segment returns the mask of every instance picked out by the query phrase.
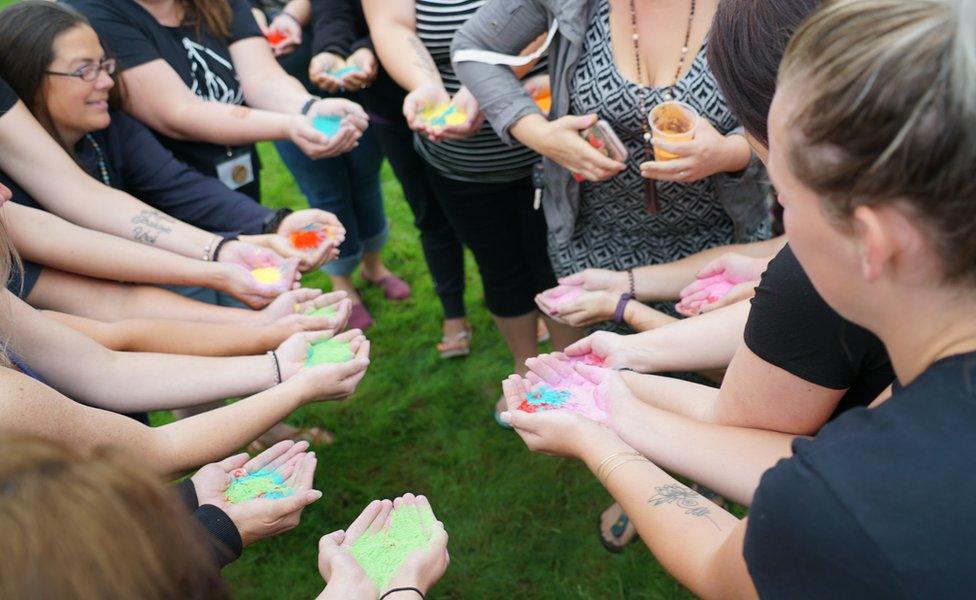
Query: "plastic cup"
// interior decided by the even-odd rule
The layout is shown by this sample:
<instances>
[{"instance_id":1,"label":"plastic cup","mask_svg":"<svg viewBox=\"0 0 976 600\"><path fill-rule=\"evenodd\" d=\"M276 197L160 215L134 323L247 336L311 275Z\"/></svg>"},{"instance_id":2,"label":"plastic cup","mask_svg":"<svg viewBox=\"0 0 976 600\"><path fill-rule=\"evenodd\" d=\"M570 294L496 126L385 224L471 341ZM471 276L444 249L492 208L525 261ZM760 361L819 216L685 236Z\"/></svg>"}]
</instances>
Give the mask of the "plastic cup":
<instances>
[{"instance_id":1,"label":"plastic cup","mask_svg":"<svg viewBox=\"0 0 976 600\"><path fill-rule=\"evenodd\" d=\"M647 117L652 129L652 138L670 141L691 141L694 137L697 126L700 118L696 110L687 104L679 101L668 101L655 106ZM654 151L656 161L666 161L676 159L679 155L659 149L655 146Z\"/></svg>"}]
</instances>

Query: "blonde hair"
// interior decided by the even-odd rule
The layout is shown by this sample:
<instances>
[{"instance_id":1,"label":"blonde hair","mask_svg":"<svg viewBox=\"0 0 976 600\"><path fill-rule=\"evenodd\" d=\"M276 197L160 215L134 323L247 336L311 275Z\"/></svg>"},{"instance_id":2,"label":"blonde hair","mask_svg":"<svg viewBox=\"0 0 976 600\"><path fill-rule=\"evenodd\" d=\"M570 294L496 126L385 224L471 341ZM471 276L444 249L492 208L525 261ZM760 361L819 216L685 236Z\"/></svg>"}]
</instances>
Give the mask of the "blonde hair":
<instances>
[{"instance_id":1,"label":"blonde hair","mask_svg":"<svg viewBox=\"0 0 976 600\"><path fill-rule=\"evenodd\" d=\"M976 284L976 145L976 0L837 0L818 10L798 29L784 56L778 81L802 107L793 115L790 166L800 181L821 196L830 212L844 221L857 206L896 202L912 211L929 230L940 257L946 281Z\"/></svg>"},{"instance_id":2,"label":"blonde hair","mask_svg":"<svg viewBox=\"0 0 976 600\"><path fill-rule=\"evenodd\" d=\"M203 531L199 531L172 491L166 489L147 469L137 466L116 451L76 452L62 445L34 438L4 438L0 442L0 598L142 598L147 599L228 598L213 562L203 546Z\"/></svg>"},{"instance_id":3,"label":"blonde hair","mask_svg":"<svg viewBox=\"0 0 976 600\"><path fill-rule=\"evenodd\" d=\"M18 294L23 287L23 264L7 233L4 221L0 217L0 278L6 287L10 282L19 287ZM10 367L11 363L8 353L8 347L10 331L9 305L5 302L0 302L0 367Z\"/></svg>"}]
</instances>

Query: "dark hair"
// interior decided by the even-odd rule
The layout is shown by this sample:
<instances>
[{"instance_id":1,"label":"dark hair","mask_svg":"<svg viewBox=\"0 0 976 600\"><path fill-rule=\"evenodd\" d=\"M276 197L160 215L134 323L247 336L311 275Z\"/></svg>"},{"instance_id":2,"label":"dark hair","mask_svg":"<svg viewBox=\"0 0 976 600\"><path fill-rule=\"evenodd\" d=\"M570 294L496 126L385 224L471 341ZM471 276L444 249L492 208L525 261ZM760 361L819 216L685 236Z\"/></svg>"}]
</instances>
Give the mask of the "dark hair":
<instances>
[{"instance_id":1,"label":"dark hair","mask_svg":"<svg viewBox=\"0 0 976 600\"><path fill-rule=\"evenodd\" d=\"M803 20L821 4L823 0L722 0L716 10L708 41L707 56L710 67L732 113L749 134L768 148L768 114L776 88L776 81L779 64L790 39Z\"/></svg>"},{"instance_id":2,"label":"dark hair","mask_svg":"<svg viewBox=\"0 0 976 600\"><path fill-rule=\"evenodd\" d=\"M789 123L790 143L788 161L795 177L820 196L827 211L844 225L858 206L895 205L907 210L914 220L928 228L930 242L938 254L946 282L976 286L976 180L973 176L976 150L976 0L841 0L827 4L798 29L783 58L779 86L788 90L797 105Z\"/></svg>"},{"instance_id":3,"label":"dark hair","mask_svg":"<svg viewBox=\"0 0 976 600\"><path fill-rule=\"evenodd\" d=\"M13 89L46 130L70 155L74 154L57 132L44 101L46 71L54 60L54 43L58 36L79 26L91 27L89 21L82 15L68 6L45 0L25 0L0 11L0 69L0 75ZM124 88L117 72L112 77L115 85L109 92L109 103L114 108L121 108L125 97ZM102 47L109 56L110 49Z\"/></svg>"},{"instance_id":4,"label":"dark hair","mask_svg":"<svg viewBox=\"0 0 976 600\"><path fill-rule=\"evenodd\" d=\"M233 20L233 14L230 7L230 3L225 0L179 0L184 10L183 24L197 27L197 33L199 37L201 28L205 28L216 37L223 39L229 38L231 34L231 27Z\"/></svg>"},{"instance_id":5,"label":"dark hair","mask_svg":"<svg viewBox=\"0 0 976 600\"><path fill-rule=\"evenodd\" d=\"M226 600L229 596L206 545L206 534L183 507L173 489L168 489L145 466L136 464L116 448L81 452L62 444L33 437L0 437L0 554L0 598L135 598L159 600Z\"/></svg>"}]
</instances>

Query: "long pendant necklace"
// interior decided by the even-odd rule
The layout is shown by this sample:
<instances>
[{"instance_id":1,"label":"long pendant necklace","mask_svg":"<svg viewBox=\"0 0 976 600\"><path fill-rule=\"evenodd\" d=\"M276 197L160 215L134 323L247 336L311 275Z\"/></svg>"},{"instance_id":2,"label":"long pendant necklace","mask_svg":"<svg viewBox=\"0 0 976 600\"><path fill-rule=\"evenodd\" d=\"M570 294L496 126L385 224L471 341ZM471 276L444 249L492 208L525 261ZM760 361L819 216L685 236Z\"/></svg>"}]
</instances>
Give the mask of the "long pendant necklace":
<instances>
[{"instance_id":1,"label":"long pendant necklace","mask_svg":"<svg viewBox=\"0 0 976 600\"><path fill-rule=\"evenodd\" d=\"M91 143L98 157L98 165L102 181L105 185L111 187L111 181L107 167L107 164L104 155L100 146L91 134L86 134L85 139Z\"/></svg>"},{"instance_id":2,"label":"long pendant necklace","mask_svg":"<svg viewBox=\"0 0 976 600\"><path fill-rule=\"evenodd\" d=\"M651 142L652 134L648 116L647 101L648 87L644 85L636 7L636 0L630 0L629 4L631 17L632 33L636 67L639 107L641 113L639 119L642 125L645 156L646 161L654 160ZM691 33L696 9L696 0L691 0L686 32L678 64L674 76L673 83L666 90L664 94L666 100L673 100L676 87L688 53ZM645 211L650 214L656 214L660 210L655 180L650 179L644 179L645 197Z\"/></svg>"}]
</instances>

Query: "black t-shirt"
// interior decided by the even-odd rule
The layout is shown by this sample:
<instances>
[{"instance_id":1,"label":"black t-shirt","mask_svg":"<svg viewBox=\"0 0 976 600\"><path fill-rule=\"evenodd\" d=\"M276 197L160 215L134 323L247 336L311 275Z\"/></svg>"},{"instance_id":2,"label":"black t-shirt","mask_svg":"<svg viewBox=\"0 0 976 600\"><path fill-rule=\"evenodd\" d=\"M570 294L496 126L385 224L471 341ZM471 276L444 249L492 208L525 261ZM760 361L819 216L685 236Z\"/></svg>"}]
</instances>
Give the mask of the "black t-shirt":
<instances>
[{"instance_id":1,"label":"black t-shirt","mask_svg":"<svg viewBox=\"0 0 976 600\"><path fill-rule=\"evenodd\" d=\"M246 0L229 0L233 15L230 38L217 39L204 27L189 26L171 27L163 26L137 3L131 0L68 0L67 3L85 15L99 35L103 45L117 57L123 70L161 59L170 65L192 92L205 100L238 105L244 104L243 94L229 51L230 44L246 38L262 36ZM155 131L159 139L176 157L208 175L216 175L216 164L227 158L229 151L235 154L250 152L255 181L237 189L255 199L259 198L258 172L259 164L254 144L235 147L174 139Z\"/></svg>"},{"instance_id":2,"label":"black t-shirt","mask_svg":"<svg viewBox=\"0 0 976 600\"><path fill-rule=\"evenodd\" d=\"M0 116L2 116L8 112L16 103L19 99L14 90L0 77Z\"/></svg>"},{"instance_id":3,"label":"black t-shirt","mask_svg":"<svg viewBox=\"0 0 976 600\"><path fill-rule=\"evenodd\" d=\"M760 598L959 598L976 596L976 522L971 513L976 487L972 458L976 457L976 352L939 360L903 390L896 387L893 397L875 409L854 408L823 428L814 440L798 439L793 443L794 457L782 460L764 475L751 506L743 553Z\"/></svg>"},{"instance_id":4,"label":"black t-shirt","mask_svg":"<svg viewBox=\"0 0 976 600\"><path fill-rule=\"evenodd\" d=\"M855 406L868 406L895 378L885 346L873 333L845 319L827 305L818 293L787 244L770 263L756 291L744 333L745 345L759 358L813 384L836 390L846 389L833 416Z\"/></svg>"}]
</instances>

